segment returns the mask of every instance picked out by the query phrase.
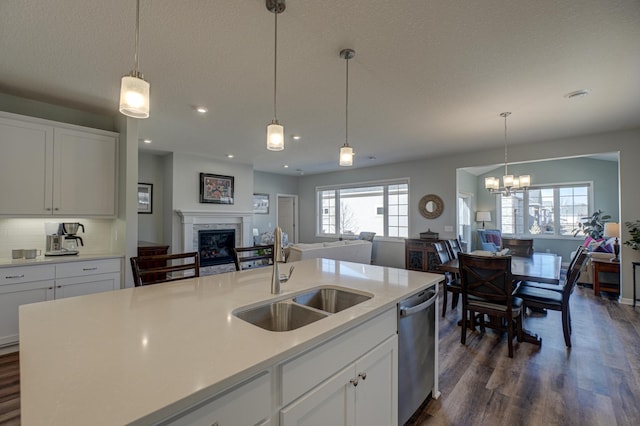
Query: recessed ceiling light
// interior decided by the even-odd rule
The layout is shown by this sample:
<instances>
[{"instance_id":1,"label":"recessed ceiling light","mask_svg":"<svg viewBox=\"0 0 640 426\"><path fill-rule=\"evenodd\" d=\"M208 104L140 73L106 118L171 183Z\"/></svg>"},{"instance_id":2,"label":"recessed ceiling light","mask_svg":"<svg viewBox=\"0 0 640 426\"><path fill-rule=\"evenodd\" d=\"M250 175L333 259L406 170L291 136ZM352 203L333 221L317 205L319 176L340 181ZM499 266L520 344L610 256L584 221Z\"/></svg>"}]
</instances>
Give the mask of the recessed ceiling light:
<instances>
[{"instance_id":1,"label":"recessed ceiling light","mask_svg":"<svg viewBox=\"0 0 640 426\"><path fill-rule=\"evenodd\" d=\"M230 159L234 158L234 154L230 153L225 156Z\"/></svg>"},{"instance_id":2,"label":"recessed ceiling light","mask_svg":"<svg viewBox=\"0 0 640 426\"><path fill-rule=\"evenodd\" d=\"M151 144L152 142L152 140L150 139L145 139L142 141L146 144Z\"/></svg>"},{"instance_id":3,"label":"recessed ceiling light","mask_svg":"<svg viewBox=\"0 0 640 426\"><path fill-rule=\"evenodd\" d=\"M591 90L589 89L583 89L575 91L568 93L563 96L568 99L574 99L584 97L590 94Z\"/></svg>"},{"instance_id":4,"label":"recessed ceiling light","mask_svg":"<svg viewBox=\"0 0 640 426\"><path fill-rule=\"evenodd\" d=\"M196 111L201 114L204 114L208 112L208 108L207 108L203 106L197 106L196 108L195 106Z\"/></svg>"},{"instance_id":5,"label":"recessed ceiling light","mask_svg":"<svg viewBox=\"0 0 640 426\"><path fill-rule=\"evenodd\" d=\"M286 168L290 167L286 164L282 167Z\"/></svg>"},{"instance_id":6,"label":"recessed ceiling light","mask_svg":"<svg viewBox=\"0 0 640 426\"><path fill-rule=\"evenodd\" d=\"M302 137L298 135L294 135L293 134L292 139L296 140L300 140L301 138Z\"/></svg>"}]
</instances>

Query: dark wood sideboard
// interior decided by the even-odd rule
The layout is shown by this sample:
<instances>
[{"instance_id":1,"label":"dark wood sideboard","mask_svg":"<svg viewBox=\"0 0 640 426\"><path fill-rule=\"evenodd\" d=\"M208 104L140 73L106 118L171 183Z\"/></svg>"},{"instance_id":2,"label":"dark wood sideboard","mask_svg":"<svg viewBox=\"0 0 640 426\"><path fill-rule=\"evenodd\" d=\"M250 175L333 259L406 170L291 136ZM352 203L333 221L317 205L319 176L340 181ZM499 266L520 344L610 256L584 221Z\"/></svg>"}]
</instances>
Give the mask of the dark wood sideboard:
<instances>
[{"instance_id":1,"label":"dark wood sideboard","mask_svg":"<svg viewBox=\"0 0 640 426\"><path fill-rule=\"evenodd\" d=\"M411 270L416 270L426 272L433 272L440 273L438 266L440 263L433 243L441 242L444 240L434 239L405 239L405 268Z\"/></svg>"},{"instance_id":2,"label":"dark wood sideboard","mask_svg":"<svg viewBox=\"0 0 640 426\"><path fill-rule=\"evenodd\" d=\"M158 255L166 255L170 246L158 243L142 241L138 241L138 249L137 251L138 257ZM145 261L139 263L141 269L146 269L152 267L161 267L166 266L166 261L151 261L143 262ZM156 275L150 274L142 277L143 283L154 282L165 279L165 274Z\"/></svg>"}]
</instances>

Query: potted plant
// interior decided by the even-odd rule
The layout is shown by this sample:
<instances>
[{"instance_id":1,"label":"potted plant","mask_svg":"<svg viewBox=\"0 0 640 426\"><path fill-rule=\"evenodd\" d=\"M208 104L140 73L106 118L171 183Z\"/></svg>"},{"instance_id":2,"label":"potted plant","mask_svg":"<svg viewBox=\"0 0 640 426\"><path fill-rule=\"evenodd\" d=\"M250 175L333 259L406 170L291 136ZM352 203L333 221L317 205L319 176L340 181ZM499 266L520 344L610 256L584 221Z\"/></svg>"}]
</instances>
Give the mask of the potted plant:
<instances>
[{"instance_id":1,"label":"potted plant","mask_svg":"<svg viewBox=\"0 0 640 426\"><path fill-rule=\"evenodd\" d=\"M625 222L625 226L629 229L629 232L631 236L631 239L624 242L624 244L629 246L635 250L640 250L640 220L636 220L635 222Z\"/></svg>"},{"instance_id":2,"label":"potted plant","mask_svg":"<svg viewBox=\"0 0 640 426\"><path fill-rule=\"evenodd\" d=\"M582 222L579 223L576 229L573 230L576 237L581 231L584 235L589 236L595 240L603 239L604 229L604 225L607 220L612 216L604 214L601 210L598 210L590 216L581 218Z\"/></svg>"}]
</instances>

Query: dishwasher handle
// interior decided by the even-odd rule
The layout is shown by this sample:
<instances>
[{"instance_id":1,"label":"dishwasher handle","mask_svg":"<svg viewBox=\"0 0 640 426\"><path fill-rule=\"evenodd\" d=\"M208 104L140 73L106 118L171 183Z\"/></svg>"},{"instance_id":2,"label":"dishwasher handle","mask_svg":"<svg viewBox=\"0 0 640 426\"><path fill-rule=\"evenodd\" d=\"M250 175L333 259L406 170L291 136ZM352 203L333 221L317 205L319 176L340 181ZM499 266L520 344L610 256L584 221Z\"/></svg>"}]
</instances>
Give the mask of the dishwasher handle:
<instances>
[{"instance_id":1,"label":"dishwasher handle","mask_svg":"<svg viewBox=\"0 0 640 426\"><path fill-rule=\"evenodd\" d=\"M401 317L406 317L415 314L432 306L435 302L437 298L437 291L430 290L433 294L429 299L415 306L411 307L400 307L399 312Z\"/></svg>"}]
</instances>

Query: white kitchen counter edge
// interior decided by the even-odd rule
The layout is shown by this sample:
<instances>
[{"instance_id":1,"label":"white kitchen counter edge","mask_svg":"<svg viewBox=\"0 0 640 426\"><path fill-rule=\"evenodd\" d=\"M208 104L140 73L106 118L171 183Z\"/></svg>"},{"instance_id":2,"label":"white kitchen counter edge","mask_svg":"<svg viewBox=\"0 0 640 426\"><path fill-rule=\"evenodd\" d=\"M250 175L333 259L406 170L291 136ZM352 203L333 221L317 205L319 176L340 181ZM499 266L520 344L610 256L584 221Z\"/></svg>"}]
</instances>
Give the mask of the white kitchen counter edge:
<instances>
[{"instance_id":1,"label":"white kitchen counter edge","mask_svg":"<svg viewBox=\"0 0 640 426\"><path fill-rule=\"evenodd\" d=\"M100 253L88 254L80 253L76 255L54 256L47 256L41 255L34 259L23 259L0 258L0 268L30 266L75 262L79 261L96 260L119 258L123 258L124 254L106 253Z\"/></svg>"}]
</instances>

